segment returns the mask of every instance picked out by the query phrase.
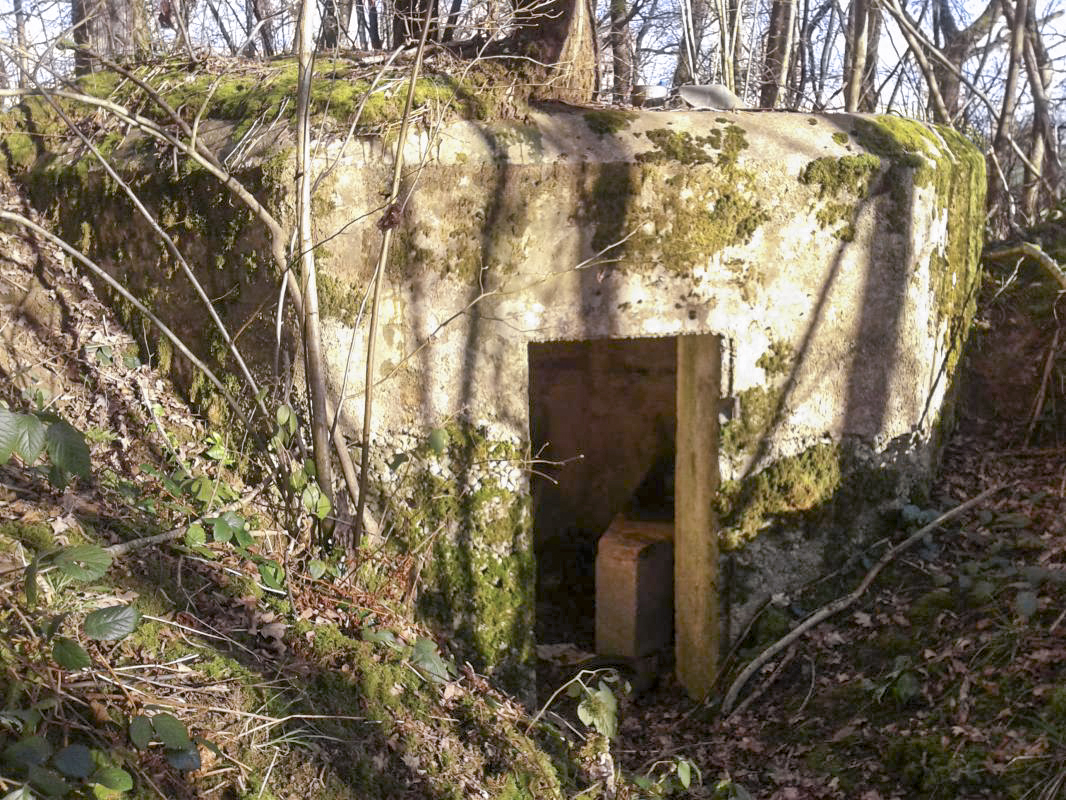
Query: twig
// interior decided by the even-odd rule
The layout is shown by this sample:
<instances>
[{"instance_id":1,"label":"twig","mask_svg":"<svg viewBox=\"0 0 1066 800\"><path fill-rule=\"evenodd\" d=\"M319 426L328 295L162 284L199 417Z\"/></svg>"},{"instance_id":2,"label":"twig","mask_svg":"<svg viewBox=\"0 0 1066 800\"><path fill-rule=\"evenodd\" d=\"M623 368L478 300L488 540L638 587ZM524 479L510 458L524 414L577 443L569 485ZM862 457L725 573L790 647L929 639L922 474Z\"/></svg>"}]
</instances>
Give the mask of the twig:
<instances>
[{"instance_id":1,"label":"twig","mask_svg":"<svg viewBox=\"0 0 1066 800\"><path fill-rule=\"evenodd\" d=\"M771 674L759 687L745 698L735 709L736 713L740 713L754 702L760 697L770 688L780 675L785 668L789 665L796 655L796 646L791 646Z\"/></svg>"},{"instance_id":2,"label":"twig","mask_svg":"<svg viewBox=\"0 0 1066 800\"><path fill-rule=\"evenodd\" d=\"M410 122L417 82L434 11L434 4L430 3L426 8L421 37L412 68L401 126L396 142L392 181L386 209L379 223L383 233L378 261L373 277L373 289L368 337L367 352L358 500L352 548L357 553L361 542L369 479L369 459L376 343L376 337L379 315L381 285L388 259L393 231L398 223L402 210L397 202L400 193L404 162L404 150Z\"/></svg>"},{"instance_id":3,"label":"twig","mask_svg":"<svg viewBox=\"0 0 1066 800\"><path fill-rule=\"evenodd\" d=\"M733 711L738 696L750 678L776 655L823 621L854 604L866 591L882 570L901 553L905 551L927 534L1000 490L1003 486L997 485L944 513L887 551L867 573L857 588L850 593L823 606L804 620L785 636L767 648L744 669L731 685L722 704L722 714L728 716Z\"/></svg>"},{"instance_id":4,"label":"twig","mask_svg":"<svg viewBox=\"0 0 1066 800\"><path fill-rule=\"evenodd\" d=\"M123 542L104 548L112 557L119 557L151 545L170 541L178 538L184 534L192 523L188 523L164 532ZM259 487L237 500L216 510L212 515L219 515L246 505L257 497L261 492L263 487ZM200 517L194 522L202 524L206 517Z\"/></svg>"},{"instance_id":5,"label":"twig","mask_svg":"<svg viewBox=\"0 0 1066 800\"><path fill-rule=\"evenodd\" d=\"M1060 288L1066 290L1066 272L1056 260L1046 253L1037 245L1030 242L1022 242L1016 245L984 252L984 258L995 260L1001 260L1021 256L1032 258L1043 267L1048 274L1059 284Z\"/></svg>"},{"instance_id":6,"label":"twig","mask_svg":"<svg viewBox=\"0 0 1066 800\"><path fill-rule=\"evenodd\" d=\"M1034 402L1024 441L1026 447L1030 443L1034 429L1041 414L1045 403L1050 375L1054 365L1061 329L1056 328L1045 362L1041 384Z\"/></svg>"}]
</instances>

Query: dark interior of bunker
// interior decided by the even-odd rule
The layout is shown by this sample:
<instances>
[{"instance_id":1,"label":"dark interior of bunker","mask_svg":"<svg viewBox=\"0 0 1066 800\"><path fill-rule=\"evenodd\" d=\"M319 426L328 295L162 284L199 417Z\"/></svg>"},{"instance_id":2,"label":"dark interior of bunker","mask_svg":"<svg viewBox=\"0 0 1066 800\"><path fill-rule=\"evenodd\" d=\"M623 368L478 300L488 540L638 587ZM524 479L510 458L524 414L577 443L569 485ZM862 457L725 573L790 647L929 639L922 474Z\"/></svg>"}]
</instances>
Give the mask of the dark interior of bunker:
<instances>
[{"instance_id":1,"label":"dark interior of bunker","mask_svg":"<svg viewBox=\"0 0 1066 800\"><path fill-rule=\"evenodd\" d=\"M537 586L536 638L539 644L570 643L587 652L595 651L595 564L597 541L619 513L633 520L667 522L674 517L673 475L675 458L677 339L672 337L537 343L529 345L530 428L535 464L532 487Z\"/></svg>"}]
</instances>

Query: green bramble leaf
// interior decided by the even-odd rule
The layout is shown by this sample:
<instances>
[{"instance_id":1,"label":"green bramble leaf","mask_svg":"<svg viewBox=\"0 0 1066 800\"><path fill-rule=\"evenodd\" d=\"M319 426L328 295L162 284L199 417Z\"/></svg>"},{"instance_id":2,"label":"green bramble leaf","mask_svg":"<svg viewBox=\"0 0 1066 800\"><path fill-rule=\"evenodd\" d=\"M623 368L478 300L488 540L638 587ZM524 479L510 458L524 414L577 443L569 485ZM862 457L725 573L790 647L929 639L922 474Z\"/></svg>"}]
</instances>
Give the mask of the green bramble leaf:
<instances>
[{"instance_id":1,"label":"green bramble leaf","mask_svg":"<svg viewBox=\"0 0 1066 800\"><path fill-rule=\"evenodd\" d=\"M83 624L83 630L89 638L99 641L116 641L126 637L135 630L140 618L140 614L134 606L124 605L99 609L87 615Z\"/></svg>"},{"instance_id":2,"label":"green bramble leaf","mask_svg":"<svg viewBox=\"0 0 1066 800\"><path fill-rule=\"evenodd\" d=\"M60 636L53 641L52 650L53 658L57 664L67 670L74 671L86 668L92 664L89 654L75 640Z\"/></svg>"},{"instance_id":3,"label":"green bramble leaf","mask_svg":"<svg viewBox=\"0 0 1066 800\"><path fill-rule=\"evenodd\" d=\"M45 437L45 444L49 458L54 466L62 471L85 479L89 477L91 468L90 453L84 435L68 423L61 420L50 424Z\"/></svg>"},{"instance_id":4,"label":"green bramble leaf","mask_svg":"<svg viewBox=\"0 0 1066 800\"><path fill-rule=\"evenodd\" d=\"M111 554L101 547L89 544L67 547L62 549L50 557L50 561L62 574L71 579L84 582L96 580L106 574L113 561Z\"/></svg>"},{"instance_id":5,"label":"green bramble leaf","mask_svg":"<svg viewBox=\"0 0 1066 800\"><path fill-rule=\"evenodd\" d=\"M32 414L15 414L15 426L14 451L26 465L31 465L36 462L40 454L44 448L46 431L45 426L37 416Z\"/></svg>"}]
</instances>

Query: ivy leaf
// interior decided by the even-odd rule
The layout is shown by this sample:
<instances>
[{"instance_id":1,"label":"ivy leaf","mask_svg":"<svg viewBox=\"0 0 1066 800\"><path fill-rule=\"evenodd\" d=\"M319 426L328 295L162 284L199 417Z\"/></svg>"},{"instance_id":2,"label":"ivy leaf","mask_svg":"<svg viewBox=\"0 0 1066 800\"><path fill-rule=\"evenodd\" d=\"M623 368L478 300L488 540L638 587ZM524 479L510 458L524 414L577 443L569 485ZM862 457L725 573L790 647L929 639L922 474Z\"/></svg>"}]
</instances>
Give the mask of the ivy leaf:
<instances>
[{"instance_id":1,"label":"ivy leaf","mask_svg":"<svg viewBox=\"0 0 1066 800\"><path fill-rule=\"evenodd\" d=\"M90 749L80 744L73 744L62 749L52 758L52 763L60 773L68 777L79 779L87 777L92 773L93 763Z\"/></svg>"},{"instance_id":2,"label":"ivy leaf","mask_svg":"<svg viewBox=\"0 0 1066 800\"><path fill-rule=\"evenodd\" d=\"M51 563L66 576L74 580L85 582L95 580L105 575L112 563L112 555L98 545L86 544L63 548L51 557Z\"/></svg>"},{"instance_id":3,"label":"ivy leaf","mask_svg":"<svg viewBox=\"0 0 1066 800\"><path fill-rule=\"evenodd\" d=\"M54 640L52 648L52 655L57 664L67 670L74 671L91 666L91 660L89 654L75 640L60 636Z\"/></svg>"},{"instance_id":4,"label":"ivy leaf","mask_svg":"<svg viewBox=\"0 0 1066 800\"><path fill-rule=\"evenodd\" d=\"M185 724L169 713L161 713L152 717L151 721L155 734L165 747L175 750L184 750L192 746Z\"/></svg>"},{"instance_id":5,"label":"ivy leaf","mask_svg":"<svg viewBox=\"0 0 1066 800\"><path fill-rule=\"evenodd\" d=\"M280 590L283 588L285 577L285 570L275 561L268 561L258 565L259 572L265 584L272 589Z\"/></svg>"},{"instance_id":6,"label":"ivy leaf","mask_svg":"<svg viewBox=\"0 0 1066 800\"><path fill-rule=\"evenodd\" d=\"M90 453L84 435L68 423L61 420L51 424L48 428L45 438L47 453L53 465L65 472L88 480L91 468Z\"/></svg>"},{"instance_id":7,"label":"ivy leaf","mask_svg":"<svg viewBox=\"0 0 1066 800\"><path fill-rule=\"evenodd\" d=\"M87 615L83 624L83 630L89 638L100 641L114 641L122 639L134 631L139 621L140 614L133 606L125 605L99 609Z\"/></svg>"},{"instance_id":8,"label":"ivy leaf","mask_svg":"<svg viewBox=\"0 0 1066 800\"><path fill-rule=\"evenodd\" d=\"M130 739L133 744L137 749L142 750L147 748L153 736L154 728L151 720L147 717L143 715L139 715L130 720L128 732Z\"/></svg>"}]
</instances>

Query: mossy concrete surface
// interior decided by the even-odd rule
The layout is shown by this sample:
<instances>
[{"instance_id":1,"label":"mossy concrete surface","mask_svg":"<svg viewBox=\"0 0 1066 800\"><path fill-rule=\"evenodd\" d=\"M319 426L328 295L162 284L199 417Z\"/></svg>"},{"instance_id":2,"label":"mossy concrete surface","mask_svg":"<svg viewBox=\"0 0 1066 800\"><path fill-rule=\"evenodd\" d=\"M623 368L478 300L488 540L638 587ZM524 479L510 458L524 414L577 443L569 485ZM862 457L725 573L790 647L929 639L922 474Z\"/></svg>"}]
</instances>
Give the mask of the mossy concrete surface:
<instances>
[{"instance_id":1,"label":"mossy concrete surface","mask_svg":"<svg viewBox=\"0 0 1066 800\"><path fill-rule=\"evenodd\" d=\"M512 119L489 119L469 101L456 121L417 130L407 144L405 200L383 284L375 407L375 477L385 504L394 457L428 443L431 431L454 428L458 440L477 430L480 443L429 472L412 513L402 515L433 566L420 575L421 604L488 666L529 658L530 596L517 585L532 569L529 523L529 342L714 334L723 337L721 474L750 507L723 509L741 543L784 514L807 513L845 492L846 470L826 465L806 490L789 479L786 495L775 497L772 475L752 484L768 467L853 441L873 460L897 452L918 474L928 470L959 353L972 315L983 207L983 163L977 150L957 133L900 120L852 115L543 111L523 109ZM395 144L389 136L329 134L319 142L317 171L330 173L316 192L325 346L333 387L345 386L351 419L360 424L366 319L358 315L380 244L379 217ZM260 225L193 171L161 167L167 154L133 137L118 145L134 183L211 284L208 290L264 368L272 358L270 297L276 279ZM189 324L191 303L171 260L120 196L83 157L39 162L29 176L39 205L50 206L65 232L126 281L134 282L168 321L181 320L195 348L226 366L217 338ZM291 220L291 131L284 124L257 136L255 153L241 168L250 188L285 220ZM469 483L466 463L493 464L489 482ZM231 119L214 134L239 139L242 121ZM476 616L487 608L495 620L483 631ZM122 222L120 238L97 222Z\"/></svg>"}]
</instances>

